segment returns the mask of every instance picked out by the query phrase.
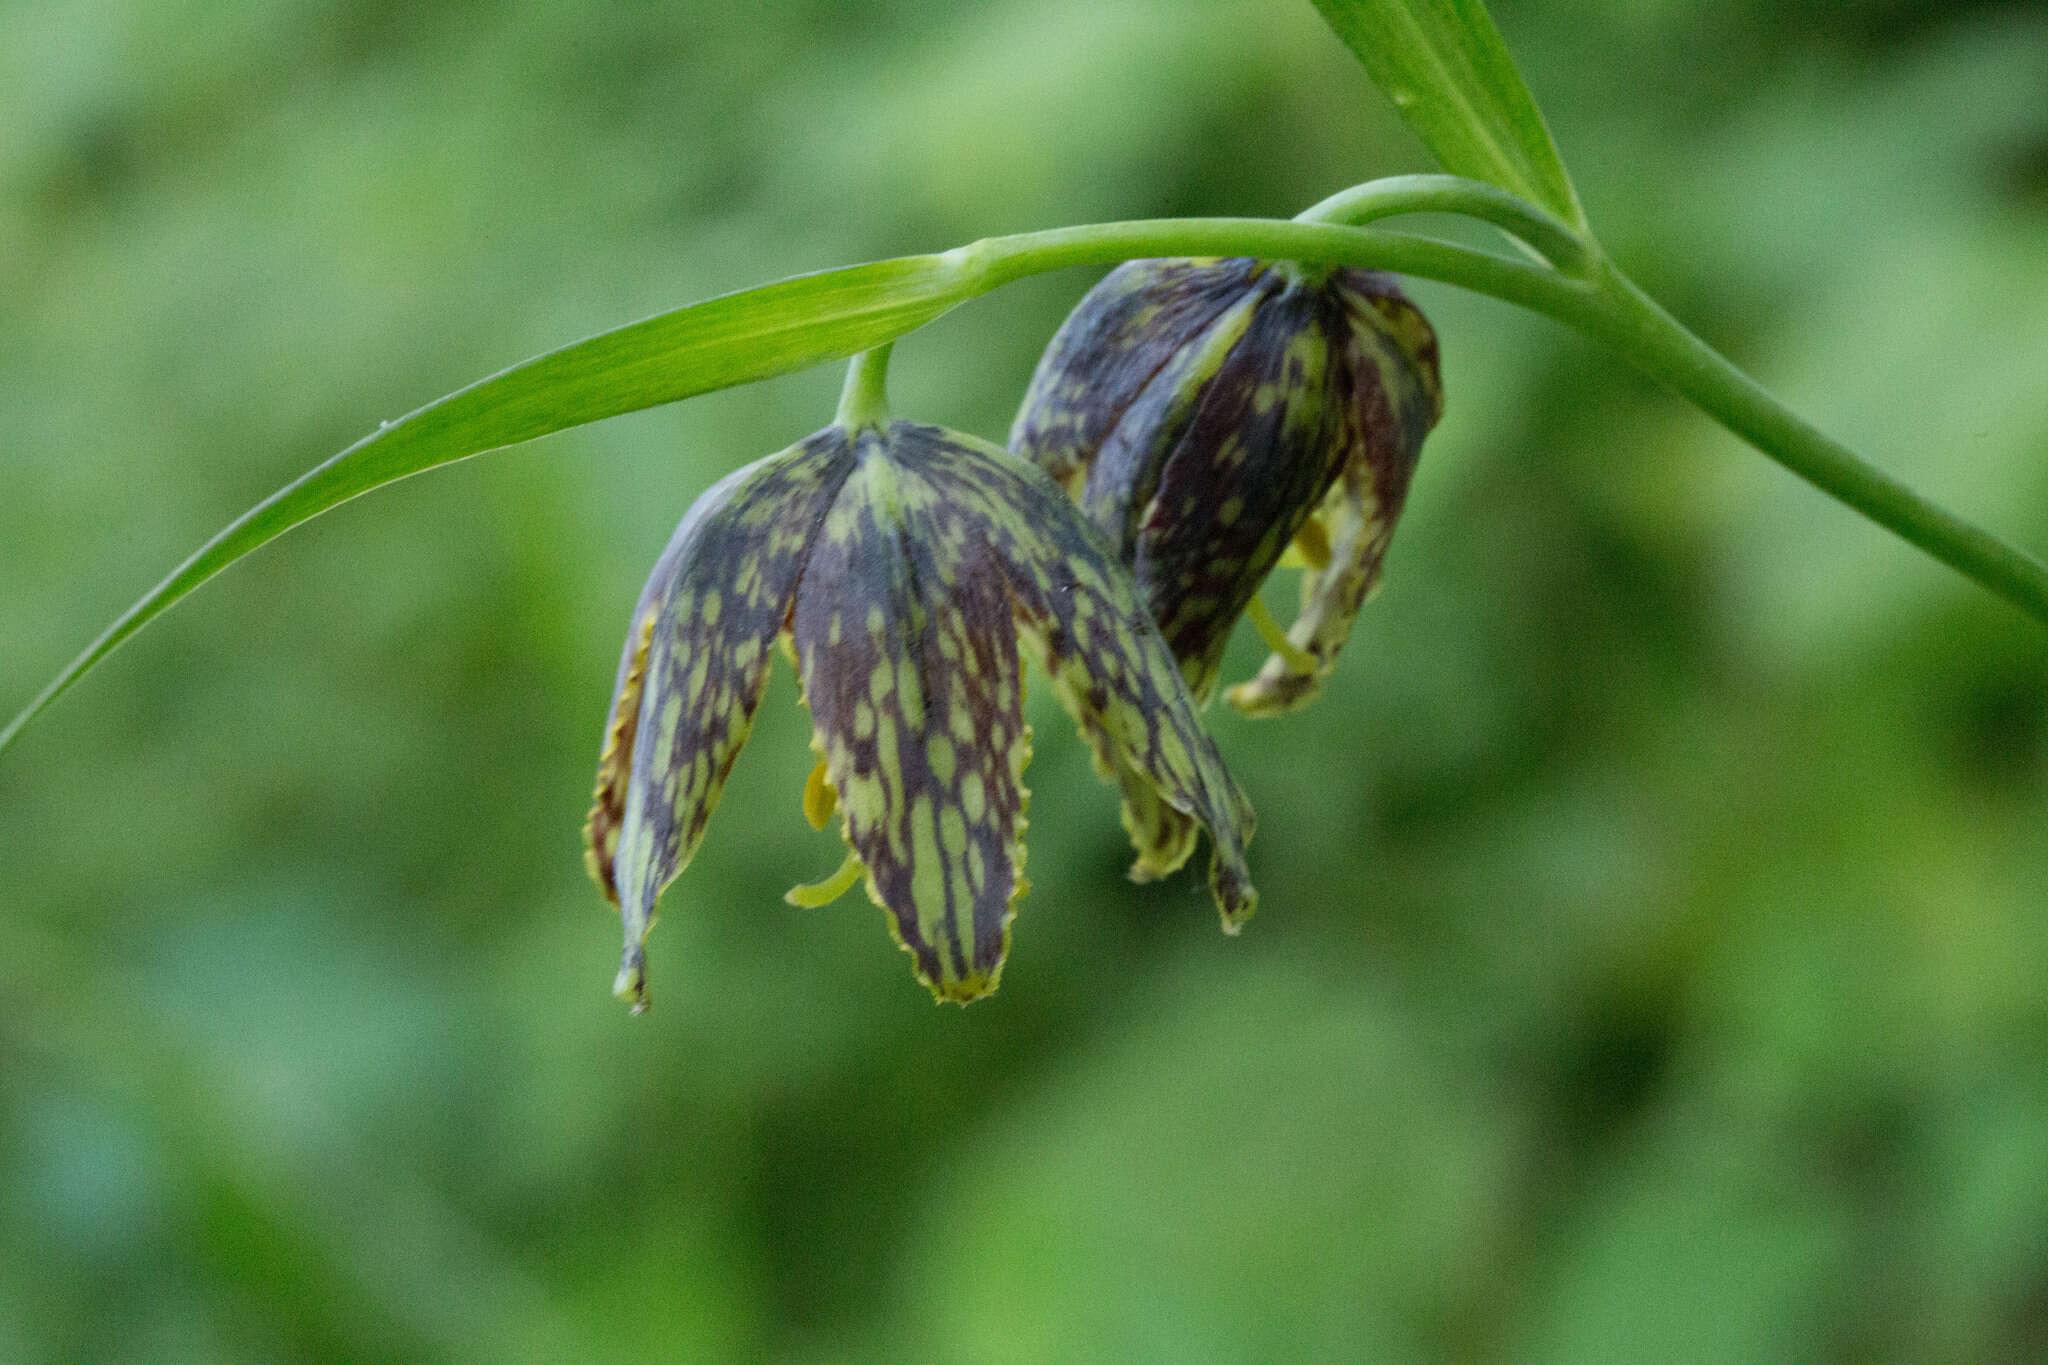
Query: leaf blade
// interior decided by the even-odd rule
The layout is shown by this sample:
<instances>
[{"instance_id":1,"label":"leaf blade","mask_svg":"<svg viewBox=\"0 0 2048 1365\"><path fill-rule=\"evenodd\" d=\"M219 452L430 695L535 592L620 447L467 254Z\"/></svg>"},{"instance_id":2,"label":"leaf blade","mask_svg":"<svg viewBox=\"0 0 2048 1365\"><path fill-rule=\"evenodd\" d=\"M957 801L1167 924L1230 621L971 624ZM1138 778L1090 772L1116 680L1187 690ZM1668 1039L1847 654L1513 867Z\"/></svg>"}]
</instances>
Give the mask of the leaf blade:
<instances>
[{"instance_id":1,"label":"leaf blade","mask_svg":"<svg viewBox=\"0 0 2048 1365\"><path fill-rule=\"evenodd\" d=\"M210 539L103 631L0 730L0 752L61 694L151 620L239 558L314 516L378 487L424 470L594 421L793 371L869 349L925 324L975 292L966 275L945 255L904 257L795 277L713 298L607 332L533 358L453 392L364 437L259 503Z\"/></svg>"},{"instance_id":2,"label":"leaf blade","mask_svg":"<svg viewBox=\"0 0 2048 1365\"><path fill-rule=\"evenodd\" d=\"M1482 0L1313 0L1328 24L1344 40L1407 122L1448 172L1491 182L1545 209L1582 232L1588 228L1582 207L1535 100L1523 80Z\"/></svg>"}]
</instances>

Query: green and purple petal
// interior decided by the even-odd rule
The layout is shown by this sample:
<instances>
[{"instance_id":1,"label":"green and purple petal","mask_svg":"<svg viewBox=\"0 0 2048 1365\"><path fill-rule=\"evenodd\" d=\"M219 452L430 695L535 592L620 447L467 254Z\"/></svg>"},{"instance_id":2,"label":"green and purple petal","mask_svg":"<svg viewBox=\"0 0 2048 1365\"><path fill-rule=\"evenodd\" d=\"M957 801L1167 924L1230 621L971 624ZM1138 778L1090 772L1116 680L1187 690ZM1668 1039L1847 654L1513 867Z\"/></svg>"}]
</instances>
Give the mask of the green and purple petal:
<instances>
[{"instance_id":1,"label":"green and purple petal","mask_svg":"<svg viewBox=\"0 0 2048 1365\"><path fill-rule=\"evenodd\" d=\"M765 689L774 639L782 631L818 525L851 468L842 433L829 431L729 475L693 505L661 557L636 607L622 660L586 837L590 871L622 913L626 944L617 991L640 1006L645 1000L643 945L660 893L691 860Z\"/></svg>"},{"instance_id":2,"label":"green and purple petal","mask_svg":"<svg viewBox=\"0 0 2048 1365\"><path fill-rule=\"evenodd\" d=\"M1243 335L1208 381L1188 399L1189 417L1159 454L1156 484L1136 534L1132 574L1199 701L1209 699L1231 628L1304 521L1331 485L1347 456L1343 403L1345 374L1331 359L1335 334L1345 328L1343 305L1319 282L1276 269L1281 284L1264 296Z\"/></svg>"},{"instance_id":3,"label":"green and purple petal","mask_svg":"<svg viewBox=\"0 0 2048 1365\"><path fill-rule=\"evenodd\" d=\"M1259 263L1247 258L1158 259L1131 260L1115 268L1088 293L1059 329L1039 361L1010 435L1010 448L1064 484L1090 462L1164 367L1186 364L1186 353L1228 312L1243 304L1248 287L1261 270Z\"/></svg>"},{"instance_id":4,"label":"green and purple petal","mask_svg":"<svg viewBox=\"0 0 2048 1365\"><path fill-rule=\"evenodd\" d=\"M1108 771L1122 780L1141 865L1159 875L1185 861L1199 827L1213 832L1212 882L1228 925L1241 921L1255 901L1242 855L1252 822L1248 806L1198 725L1175 664L1098 536L1048 477L1001 449L939 429L898 422L856 436L854 464L823 524L790 620L804 688L849 845L865 867L869 894L884 908L920 979L941 999L965 1002L995 989L1005 957L1022 870L1030 732L1024 720L1020 624Z\"/></svg>"},{"instance_id":5,"label":"green and purple petal","mask_svg":"<svg viewBox=\"0 0 2048 1365\"><path fill-rule=\"evenodd\" d=\"M1277 654L1270 655L1254 677L1229 689L1228 701L1249 715L1266 716L1297 708L1313 698L1350 632L1354 619L1374 589L1426 435L1441 415L1442 403L1436 341L1426 320L1386 277L1361 270L1334 273L1330 287L1346 309L1337 367L1349 388L1341 411L1346 423L1347 464L1322 503L1321 518L1328 545L1327 562L1303 570L1300 613L1287 632L1289 641L1315 665L1307 671Z\"/></svg>"},{"instance_id":6,"label":"green and purple petal","mask_svg":"<svg viewBox=\"0 0 2048 1365\"><path fill-rule=\"evenodd\" d=\"M918 975L940 999L964 1002L992 992L999 979L1020 879L1027 794L1021 780L1031 741L1023 716L1023 683L1007 584L973 512L947 503L899 444L900 423L885 429L863 428L853 440L853 468L824 522L790 622L805 694L849 844L865 866L869 894L884 908Z\"/></svg>"},{"instance_id":7,"label":"green and purple petal","mask_svg":"<svg viewBox=\"0 0 2048 1365\"><path fill-rule=\"evenodd\" d=\"M953 433L900 423L891 428L892 454L931 488L941 537L975 547L1006 576L1021 631L1095 755L1097 768L1123 789L1124 821L1138 854L1132 875L1142 880L1174 871L1190 855L1198 826L1211 836L1210 883L1226 927L1234 930L1256 905L1243 851L1255 825L1249 803L1204 733L1175 661L1103 539L1045 474L1009 452Z\"/></svg>"}]
</instances>

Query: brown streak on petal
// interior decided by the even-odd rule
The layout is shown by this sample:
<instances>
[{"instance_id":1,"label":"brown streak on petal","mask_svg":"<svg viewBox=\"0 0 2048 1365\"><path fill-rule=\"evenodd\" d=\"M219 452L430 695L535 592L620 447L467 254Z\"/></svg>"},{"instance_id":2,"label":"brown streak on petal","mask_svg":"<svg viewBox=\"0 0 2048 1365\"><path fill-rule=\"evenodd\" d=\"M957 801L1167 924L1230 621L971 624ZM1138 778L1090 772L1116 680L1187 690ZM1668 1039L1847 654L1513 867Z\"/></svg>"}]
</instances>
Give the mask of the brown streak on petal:
<instances>
[{"instance_id":1,"label":"brown streak on petal","mask_svg":"<svg viewBox=\"0 0 2048 1365\"><path fill-rule=\"evenodd\" d=\"M627 671L615 701L584 832L586 868L615 908L619 902L613 866L619 832L623 817L647 659L657 614L648 610L640 622Z\"/></svg>"}]
</instances>

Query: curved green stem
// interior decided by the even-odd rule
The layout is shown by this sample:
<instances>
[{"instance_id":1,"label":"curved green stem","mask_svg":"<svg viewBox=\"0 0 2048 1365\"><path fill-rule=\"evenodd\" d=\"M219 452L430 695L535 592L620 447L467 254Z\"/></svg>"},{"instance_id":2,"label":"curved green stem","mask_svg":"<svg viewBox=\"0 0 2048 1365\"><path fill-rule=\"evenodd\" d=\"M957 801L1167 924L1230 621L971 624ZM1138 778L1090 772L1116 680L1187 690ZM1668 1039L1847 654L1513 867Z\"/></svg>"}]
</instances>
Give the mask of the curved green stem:
<instances>
[{"instance_id":1,"label":"curved green stem","mask_svg":"<svg viewBox=\"0 0 2048 1365\"><path fill-rule=\"evenodd\" d=\"M1477 218L1502 229L1567 275L1582 276L1593 268L1599 254L1590 241L1560 221L1499 187L1453 175L1421 174L1378 179L1337 192L1297 215L1296 222L1360 225L1394 216L1417 213L1455 214Z\"/></svg>"},{"instance_id":2,"label":"curved green stem","mask_svg":"<svg viewBox=\"0 0 2048 1365\"><path fill-rule=\"evenodd\" d=\"M862 421L878 410L887 344L960 304L1018 278L1072 266L1113 264L1137 257L1234 256L1380 269L1452 284L1531 309L1605 343L1785 467L2048 624L2048 568L1899 483L1812 427L1664 311L1613 266L1592 241L1502 190L1450 176L1410 176L1372 182L1332 196L1295 221L1219 218L1114 222L985 239L942 254L910 257L801 276L706 301L575 343L457 391L365 437L237 519L119 617L0 730L0 751L58 696L137 631L228 564L310 517L379 486L441 464L608 417L866 352L850 373L842 413ZM1412 212L1454 212L1490 221L1550 260L1554 266L1352 224Z\"/></svg>"},{"instance_id":3,"label":"curved green stem","mask_svg":"<svg viewBox=\"0 0 2048 1365\"><path fill-rule=\"evenodd\" d=\"M1123 221L1061 228L984 239L945 253L962 298L977 296L1021 278L1073 266L1114 264L1139 257L1246 256L1321 265L1357 266L1440 280L1557 316L1556 310L1577 314L1595 306L1596 287L1538 264L1427 238L1373 228L1257 218L1194 218Z\"/></svg>"},{"instance_id":4,"label":"curved green stem","mask_svg":"<svg viewBox=\"0 0 2048 1365\"><path fill-rule=\"evenodd\" d=\"M1331 224L1250 219L1191 219L1100 224L983 240L951 254L977 294L1030 274L1076 265L1113 263L1138 256L1239 255L1381 269L1454 284L1528 308L1603 342L1778 463L2044 623L2048 623L2048 566L1925 498L1813 427L1666 312L1609 262L1596 256L1585 263L1584 277L1420 237Z\"/></svg>"}]
</instances>

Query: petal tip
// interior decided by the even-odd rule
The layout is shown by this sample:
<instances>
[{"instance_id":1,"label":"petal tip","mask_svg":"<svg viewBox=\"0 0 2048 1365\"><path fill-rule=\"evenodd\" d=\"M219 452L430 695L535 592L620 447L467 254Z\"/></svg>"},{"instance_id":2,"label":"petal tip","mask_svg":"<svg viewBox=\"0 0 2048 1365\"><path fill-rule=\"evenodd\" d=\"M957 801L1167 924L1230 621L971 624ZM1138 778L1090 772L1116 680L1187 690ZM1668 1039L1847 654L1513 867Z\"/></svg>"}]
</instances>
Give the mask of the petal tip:
<instances>
[{"instance_id":1,"label":"petal tip","mask_svg":"<svg viewBox=\"0 0 2048 1365\"><path fill-rule=\"evenodd\" d=\"M1240 932L1244 924L1256 911L1259 898L1257 890L1250 882L1242 865L1226 866L1219 860L1211 864L1210 879L1212 894L1218 908L1222 930L1233 937Z\"/></svg>"},{"instance_id":2,"label":"petal tip","mask_svg":"<svg viewBox=\"0 0 2048 1365\"><path fill-rule=\"evenodd\" d=\"M630 1005L632 1016L643 1015L649 1007L650 999L646 981L644 952L635 946L625 951L620 969L613 984L613 994L615 998Z\"/></svg>"},{"instance_id":3,"label":"petal tip","mask_svg":"<svg viewBox=\"0 0 2048 1365\"><path fill-rule=\"evenodd\" d=\"M932 990L936 1003L965 1006L993 994L998 988L1001 969L1000 964L992 972L972 974L949 981L935 983L927 980L925 984Z\"/></svg>"}]
</instances>

